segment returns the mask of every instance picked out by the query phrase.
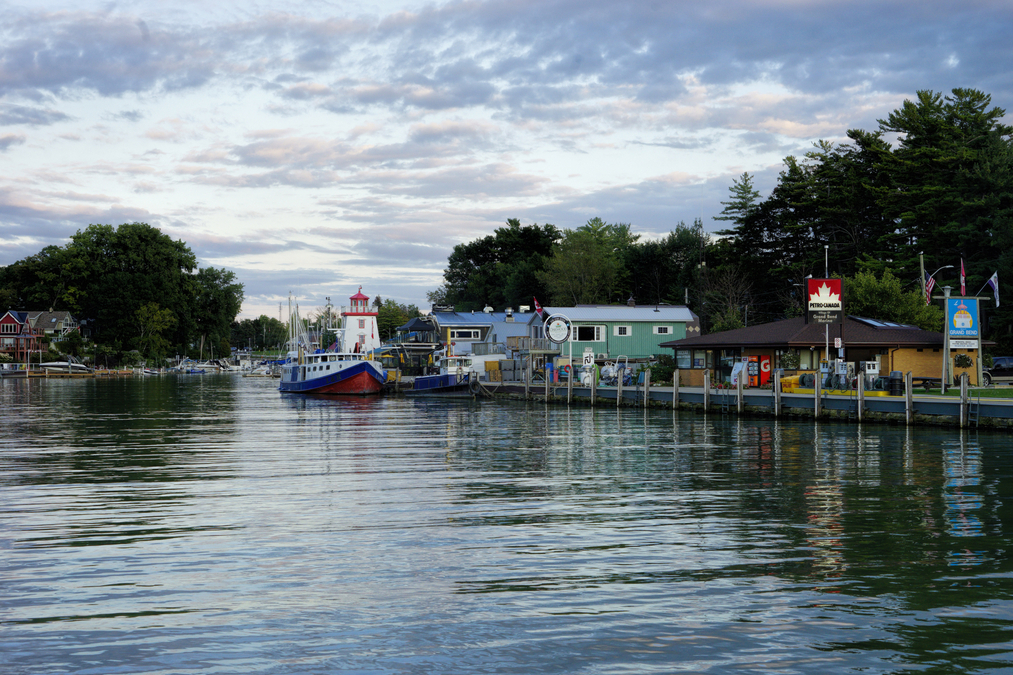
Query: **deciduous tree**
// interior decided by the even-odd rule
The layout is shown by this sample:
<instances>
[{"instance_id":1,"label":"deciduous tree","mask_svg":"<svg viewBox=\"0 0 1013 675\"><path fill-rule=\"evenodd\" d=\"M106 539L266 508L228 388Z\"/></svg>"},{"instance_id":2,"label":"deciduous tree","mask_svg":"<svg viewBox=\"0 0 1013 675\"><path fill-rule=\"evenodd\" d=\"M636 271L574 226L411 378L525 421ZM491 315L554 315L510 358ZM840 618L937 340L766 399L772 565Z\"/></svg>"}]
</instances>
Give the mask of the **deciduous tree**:
<instances>
[{"instance_id":1,"label":"deciduous tree","mask_svg":"<svg viewBox=\"0 0 1013 675\"><path fill-rule=\"evenodd\" d=\"M626 274L626 263L630 255L630 249L639 237L632 234L629 224L606 224L601 218L595 218L576 230L565 230L562 239L553 249L553 255L546 263L545 270L538 273L538 277L547 289L553 304L566 305L608 303L615 299L615 293L623 290L622 283Z\"/></svg>"},{"instance_id":2,"label":"deciduous tree","mask_svg":"<svg viewBox=\"0 0 1013 675\"><path fill-rule=\"evenodd\" d=\"M156 303L152 302L142 306L135 314L139 335L137 342L137 348L146 357L160 361L165 355L170 343L163 337L163 333L175 325L177 321L171 310L162 308Z\"/></svg>"}]
</instances>

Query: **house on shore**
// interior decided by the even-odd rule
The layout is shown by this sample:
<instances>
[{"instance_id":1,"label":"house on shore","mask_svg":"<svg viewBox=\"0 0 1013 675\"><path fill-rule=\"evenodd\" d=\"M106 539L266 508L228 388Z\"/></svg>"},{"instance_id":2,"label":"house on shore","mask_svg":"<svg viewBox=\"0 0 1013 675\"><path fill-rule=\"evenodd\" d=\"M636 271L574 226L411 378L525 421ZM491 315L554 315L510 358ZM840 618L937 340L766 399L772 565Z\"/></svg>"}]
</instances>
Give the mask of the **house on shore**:
<instances>
[{"instance_id":1,"label":"house on shore","mask_svg":"<svg viewBox=\"0 0 1013 675\"><path fill-rule=\"evenodd\" d=\"M29 312L9 310L0 319L0 352L8 354L14 362L27 362L31 353L38 351L40 344L38 340L40 336L35 330L32 325Z\"/></svg>"},{"instance_id":2,"label":"house on shore","mask_svg":"<svg viewBox=\"0 0 1013 675\"><path fill-rule=\"evenodd\" d=\"M54 342L59 342L71 333L79 330L79 325L75 318L67 311L28 311L26 313L33 328L38 335L50 338Z\"/></svg>"},{"instance_id":3,"label":"house on shore","mask_svg":"<svg viewBox=\"0 0 1013 675\"><path fill-rule=\"evenodd\" d=\"M636 306L629 305L581 305L574 307L544 307L544 317L561 313L571 322L571 343L550 344L545 336L543 320L536 312L516 312L509 308L504 311L457 312L446 309L434 309L431 316L437 327L439 342L450 346L454 354L489 353L486 345L502 344L511 352L536 353L540 359L551 354L568 356L571 347L575 359L589 352L597 362L625 355L630 361L647 360L666 351L661 344L674 338L679 339L699 333L699 319L687 307L667 305Z\"/></svg>"},{"instance_id":4,"label":"house on shore","mask_svg":"<svg viewBox=\"0 0 1013 675\"><path fill-rule=\"evenodd\" d=\"M729 380L735 363L745 357L755 357L757 382L764 385L774 369L805 371L818 370L821 360L826 360L828 345L831 360L838 358L837 339L841 342L845 361L849 363L877 362L879 374L911 371L914 377L941 377L944 342L943 333L923 330L914 326L848 315L842 324L827 324L808 323L801 317L716 333L665 342L659 346L674 350L681 383L688 386L703 386L704 370L710 370L717 380ZM951 349L950 360L954 378L967 371L972 385L979 383L980 364L977 350ZM972 364L966 368L952 367L953 358L959 354L968 354Z\"/></svg>"},{"instance_id":5,"label":"house on shore","mask_svg":"<svg viewBox=\"0 0 1013 675\"><path fill-rule=\"evenodd\" d=\"M479 352L490 353L488 346L481 347L478 345L502 345L504 349L507 343L512 338L530 337L531 318L537 316L529 312L516 312L510 307L500 313L489 309L477 312L458 312L451 310L434 310L430 315L435 324L439 343L448 346L454 355L470 354Z\"/></svg>"},{"instance_id":6,"label":"house on shore","mask_svg":"<svg viewBox=\"0 0 1013 675\"><path fill-rule=\"evenodd\" d=\"M545 315L561 314L570 320L572 328L571 338L574 358L581 358L586 353L593 353L595 361L613 360L620 356L626 356L630 361L647 360L666 351L663 344L670 341L692 337L700 333L699 318L684 305L658 305L636 306L631 303L624 305L579 305L575 307L545 307ZM544 337L543 326L536 316L532 323L532 337L539 338ZM568 354L570 344L560 344L562 354Z\"/></svg>"}]
</instances>

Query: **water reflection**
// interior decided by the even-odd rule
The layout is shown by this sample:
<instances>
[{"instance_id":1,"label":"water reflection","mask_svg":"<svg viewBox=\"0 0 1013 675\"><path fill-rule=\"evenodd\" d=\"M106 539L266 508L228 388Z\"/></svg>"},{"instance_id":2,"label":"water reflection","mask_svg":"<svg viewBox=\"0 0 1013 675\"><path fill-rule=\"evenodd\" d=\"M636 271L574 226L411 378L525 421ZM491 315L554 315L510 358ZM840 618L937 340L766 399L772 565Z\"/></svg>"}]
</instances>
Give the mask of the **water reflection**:
<instances>
[{"instance_id":1,"label":"water reflection","mask_svg":"<svg viewBox=\"0 0 1013 675\"><path fill-rule=\"evenodd\" d=\"M182 672L563 673L778 672L931 670L954 672L1009 668L1013 609L1010 517L1002 505L1013 497L1013 448L1005 435L931 429L751 419L680 411L550 406L536 403L285 396L258 379L165 379L106 382L66 382L19 388L0 382L0 421L12 434L0 438L0 545L5 551L0 648L14 672Z\"/></svg>"}]
</instances>

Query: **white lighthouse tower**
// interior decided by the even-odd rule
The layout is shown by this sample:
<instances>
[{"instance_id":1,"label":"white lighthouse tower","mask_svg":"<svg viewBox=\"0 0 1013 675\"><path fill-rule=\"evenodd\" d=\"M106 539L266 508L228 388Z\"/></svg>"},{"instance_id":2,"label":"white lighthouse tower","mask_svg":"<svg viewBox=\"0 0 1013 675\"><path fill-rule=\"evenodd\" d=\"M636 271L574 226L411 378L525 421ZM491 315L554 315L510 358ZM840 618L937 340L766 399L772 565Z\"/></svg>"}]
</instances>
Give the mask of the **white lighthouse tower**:
<instances>
[{"instance_id":1,"label":"white lighthouse tower","mask_svg":"<svg viewBox=\"0 0 1013 675\"><path fill-rule=\"evenodd\" d=\"M381 344L377 321L377 311L370 311L369 302L369 297L362 294L360 285L358 292L350 298L350 306L342 308L342 351L364 353L379 348Z\"/></svg>"}]
</instances>

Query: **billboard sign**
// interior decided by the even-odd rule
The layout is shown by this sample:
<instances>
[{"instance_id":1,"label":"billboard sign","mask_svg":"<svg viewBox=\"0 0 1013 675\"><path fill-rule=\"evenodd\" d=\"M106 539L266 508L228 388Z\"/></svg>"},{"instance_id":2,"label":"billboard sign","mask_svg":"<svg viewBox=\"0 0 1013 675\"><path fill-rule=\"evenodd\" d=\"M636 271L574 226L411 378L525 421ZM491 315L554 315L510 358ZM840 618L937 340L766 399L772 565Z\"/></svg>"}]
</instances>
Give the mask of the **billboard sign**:
<instances>
[{"instance_id":1,"label":"billboard sign","mask_svg":"<svg viewBox=\"0 0 1013 675\"><path fill-rule=\"evenodd\" d=\"M835 323L843 323L843 314L842 279L817 279L809 278L807 282L807 322L812 323L824 324Z\"/></svg>"},{"instance_id":2,"label":"billboard sign","mask_svg":"<svg viewBox=\"0 0 1013 675\"><path fill-rule=\"evenodd\" d=\"M960 297L962 298L949 298L946 302L948 332L950 340L979 340L979 316L977 299Z\"/></svg>"}]
</instances>

